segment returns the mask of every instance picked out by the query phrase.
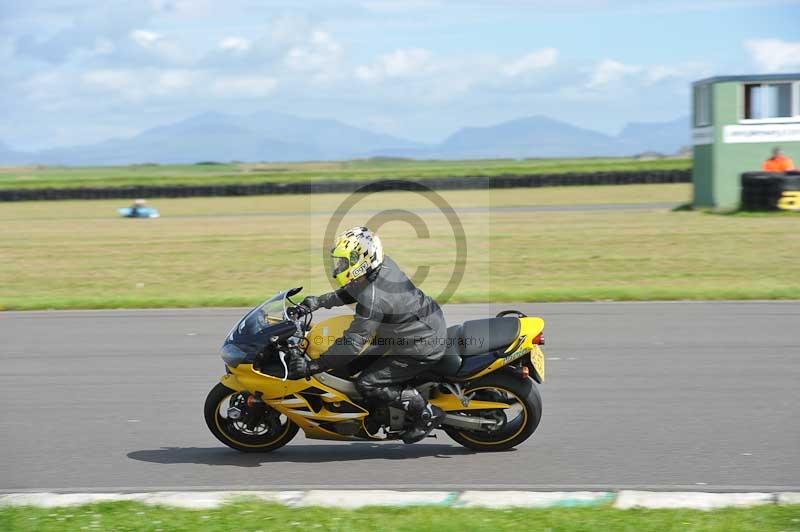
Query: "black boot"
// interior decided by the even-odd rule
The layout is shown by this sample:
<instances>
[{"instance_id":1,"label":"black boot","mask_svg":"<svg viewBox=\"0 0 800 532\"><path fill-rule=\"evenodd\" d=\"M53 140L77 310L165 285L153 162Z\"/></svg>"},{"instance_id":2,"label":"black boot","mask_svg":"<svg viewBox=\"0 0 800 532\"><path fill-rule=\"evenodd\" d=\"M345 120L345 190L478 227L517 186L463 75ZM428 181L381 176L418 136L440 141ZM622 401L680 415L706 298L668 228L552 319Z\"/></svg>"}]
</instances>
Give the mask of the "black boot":
<instances>
[{"instance_id":1,"label":"black boot","mask_svg":"<svg viewBox=\"0 0 800 532\"><path fill-rule=\"evenodd\" d=\"M416 389L406 389L401 393L400 402L401 408L406 412L412 423L411 427L401 435L401 439L408 444L415 443L425 438L436 428L441 424L446 415L444 411L428 403L419 393Z\"/></svg>"}]
</instances>

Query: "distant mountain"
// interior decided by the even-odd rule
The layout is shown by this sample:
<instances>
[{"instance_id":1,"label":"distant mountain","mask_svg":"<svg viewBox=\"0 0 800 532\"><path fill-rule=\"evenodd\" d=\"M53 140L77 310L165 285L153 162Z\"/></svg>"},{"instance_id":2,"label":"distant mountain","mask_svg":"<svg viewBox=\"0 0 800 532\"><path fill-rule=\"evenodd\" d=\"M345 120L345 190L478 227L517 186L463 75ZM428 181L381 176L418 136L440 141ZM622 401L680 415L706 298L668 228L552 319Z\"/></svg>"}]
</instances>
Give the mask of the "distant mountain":
<instances>
[{"instance_id":1,"label":"distant mountain","mask_svg":"<svg viewBox=\"0 0 800 532\"><path fill-rule=\"evenodd\" d=\"M682 148L690 144L690 118L686 116L672 121L660 123L630 123L624 127L617 138L626 151L632 154L653 151L668 154L676 153Z\"/></svg>"},{"instance_id":2,"label":"distant mountain","mask_svg":"<svg viewBox=\"0 0 800 532\"><path fill-rule=\"evenodd\" d=\"M26 153L13 150L9 147L1 142L0 143L0 164L12 165L19 164L25 164L29 163L31 159L31 155Z\"/></svg>"},{"instance_id":3,"label":"distant mountain","mask_svg":"<svg viewBox=\"0 0 800 532\"><path fill-rule=\"evenodd\" d=\"M423 145L417 143L362 129L333 120L306 119L272 112L262 112L244 116L237 116L218 113L203 113L175 123L149 129L131 138L109 140L97 144L51 149L28 155L37 162L44 164L83 165L119 165L150 162L155 163L192 163L200 161L291 161L357 158L368 152L398 148L414 149ZM6 159L0 151L0 164Z\"/></svg>"},{"instance_id":4,"label":"distant mountain","mask_svg":"<svg viewBox=\"0 0 800 532\"><path fill-rule=\"evenodd\" d=\"M541 115L517 119L486 127L467 127L459 130L437 145L428 145L373 132L334 120L300 118L284 114L264 111L242 116L210 112L197 115L178 122L149 129L131 138L114 139L96 144L52 149L34 153L20 153L0 144L0 164L31 163L73 165L121 165L137 163L193 163L201 161L268 161L341 160L378 156L424 159L458 159L604 156L625 156L646 152L675 153L689 142L689 120L685 117L662 123L630 123L616 137L576 126Z\"/></svg>"},{"instance_id":5,"label":"distant mountain","mask_svg":"<svg viewBox=\"0 0 800 532\"><path fill-rule=\"evenodd\" d=\"M450 159L457 158L500 158L555 157L614 155L620 154L620 148L614 138L591 130L581 128L540 115L526 118L518 119L487 127L465 128L458 131L449 137L435 149L437 156Z\"/></svg>"},{"instance_id":6,"label":"distant mountain","mask_svg":"<svg viewBox=\"0 0 800 532\"><path fill-rule=\"evenodd\" d=\"M318 155L314 157L329 160L358 158L368 153L396 149L419 149L425 147L423 143L414 142L352 126L331 119L301 119L288 115L265 111L241 118L241 123L249 129L267 135L274 135L276 132L281 140L293 143L311 145L317 150Z\"/></svg>"},{"instance_id":7,"label":"distant mountain","mask_svg":"<svg viewBox=\"0 0 800 532\"><path fill-rule=\"evenodd\" d=\"M514 120L486 127L473 127L460 129L438 145L427 149L402 149L378 152L371 154L422 159L457 159L555 157L630 156L645 152L659 152L663 154L674 154L689 143L689 122L687 117L664 123L633 123L626 125L617 137L582 128L544 116L539 115Z\"/></svg>"},{"instance_id":8,"label":"distant mountain","mask_svg":"<svg viewBox=\"0 0 800 532\"><path fill-rule=\"evenodd\" d=\"M93 145L62 148L43 151L38 154L37 161L46 164L83 165L121 165L139 163L181 164L202 161L229 161L233 160L250 161L293 161L314 158L318 153L314 146L296 144L267 137L240 125L231 117L209 113L197 116L172 124L149 129L132 138L112 140Z\"/></svg>"}]
</instances>

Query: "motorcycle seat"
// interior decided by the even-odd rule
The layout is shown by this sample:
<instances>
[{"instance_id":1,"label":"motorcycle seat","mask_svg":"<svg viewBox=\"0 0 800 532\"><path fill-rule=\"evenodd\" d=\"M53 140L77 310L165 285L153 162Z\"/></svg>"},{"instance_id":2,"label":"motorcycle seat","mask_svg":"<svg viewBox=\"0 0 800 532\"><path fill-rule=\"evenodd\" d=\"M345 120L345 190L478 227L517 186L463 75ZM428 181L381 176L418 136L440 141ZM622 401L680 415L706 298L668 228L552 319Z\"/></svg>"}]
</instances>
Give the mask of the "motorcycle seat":
<instances>
[{"instance_id":1,"label":"motorcycle seat","mask_svg":"<svg viewBox=\"0 0 800 532\"><path fill-rule=\"evenodd\" d=\"M500 317L466 321L461 325L461 329L457 343L459 353L462 357L466 357L483 354L501 349L505 350L517 339L520 329L520 322L518 318L510 317Z\"/></svg>"},{"instance_id":2,"label":"motorcycle seat","mask_svg":"<svg viewBox=\"0 0 800 532\"><path fill-rule=\"evenodd\" d=\"M434 366L433 371L439 375L448 376L456 375L461 367L463 358L487 353L500 349L504 350L518 337L520 325L519 319L503 317L467 321L462 324L452 326L447 329L447 347L441 360Z\"/></svg>"},{"instance_id":3,"label":"motorcycle seat","mask_svg":"<svg viewBox=\"0 0 800 532\"><path fill-rule=\"evenodd\" d=\"M434 373L445 376L453 376L457 374L461 366L462 358L458 349L458 339L460 335L462 326L460 324L452 326L447 329L447 346L444 354L438 363L432 368Z\"/></svg>"}]
</instances>

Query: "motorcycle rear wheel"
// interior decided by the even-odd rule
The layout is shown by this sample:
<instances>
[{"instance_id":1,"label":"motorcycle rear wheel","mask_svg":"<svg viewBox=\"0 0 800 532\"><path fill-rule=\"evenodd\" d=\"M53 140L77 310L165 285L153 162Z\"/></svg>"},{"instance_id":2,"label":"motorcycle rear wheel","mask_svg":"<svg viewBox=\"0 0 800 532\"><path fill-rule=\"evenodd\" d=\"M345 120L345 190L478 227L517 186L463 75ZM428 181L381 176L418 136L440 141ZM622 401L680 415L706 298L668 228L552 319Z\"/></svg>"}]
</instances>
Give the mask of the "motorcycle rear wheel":
<instances>
[{"instance_id":1,"label":"motorcycle rear wheel","mask_svg":"<svg viewBox=\"0 0 800 532\"><path fill-rule=\"evenodd\" d=\"M521 405L520 414L512 420L507 419L506 410L488 411L482 414L486 417L501 420L503 424L497 431L469 431L452 427L443 427L448 436L466 448L481 452L491 452L504 451L515 447L529 438L537 428L542 414L542 406L541 397L532 379L528 378L524 379L505 373L495 373L482 378L465 386L463 393L467 396L500 402L515 403ZM464 415L474 415L476 411L465 411ZM487 397L481 397L480 393Z\"/></svg>"},{"instance_id":2,"label":"motorcycle rear wheel","mask_svg":"<svg viewBox=\"0 0 800 532\"><path fill-rule=\"evenodd\" d=\"M236 391L218 383L209 393L205 402L204 413L206 423L209 429L219 441L232 448L242 452L269 452L284 446L295 437L300 427L286 418L279 426L271 428L265 428L266 432L260 433L253 431L247 431L239 422L227 418L221 414L227 411L231 398L237 395Z\"/></svg>"}]
</instances>

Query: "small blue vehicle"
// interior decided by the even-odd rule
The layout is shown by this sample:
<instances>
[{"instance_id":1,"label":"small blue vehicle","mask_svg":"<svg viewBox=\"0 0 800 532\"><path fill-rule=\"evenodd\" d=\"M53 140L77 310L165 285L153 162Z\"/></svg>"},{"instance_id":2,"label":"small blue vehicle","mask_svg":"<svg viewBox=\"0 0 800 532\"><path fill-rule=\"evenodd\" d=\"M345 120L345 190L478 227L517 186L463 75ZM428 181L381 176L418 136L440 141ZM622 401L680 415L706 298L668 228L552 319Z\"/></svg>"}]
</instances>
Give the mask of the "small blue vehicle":
<instances>
[{"instance_id":1,"label":"small blue vehicle","mask_svg":"<svg viewBox=\"0 0 800 532\"><path fill-rule=\"evenodd\" d=\"M118 209L118 212L121 217L132 218L156 218L160 217L159 212L154 208L146 206L146 202L143 200L136 200L131 207L123 208Z\"/></svg>"}]
</instances>

